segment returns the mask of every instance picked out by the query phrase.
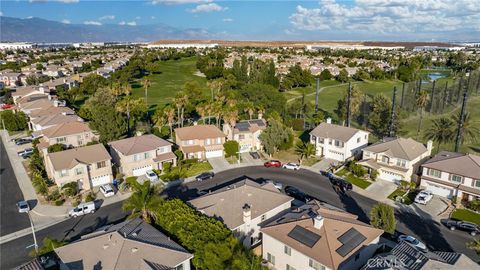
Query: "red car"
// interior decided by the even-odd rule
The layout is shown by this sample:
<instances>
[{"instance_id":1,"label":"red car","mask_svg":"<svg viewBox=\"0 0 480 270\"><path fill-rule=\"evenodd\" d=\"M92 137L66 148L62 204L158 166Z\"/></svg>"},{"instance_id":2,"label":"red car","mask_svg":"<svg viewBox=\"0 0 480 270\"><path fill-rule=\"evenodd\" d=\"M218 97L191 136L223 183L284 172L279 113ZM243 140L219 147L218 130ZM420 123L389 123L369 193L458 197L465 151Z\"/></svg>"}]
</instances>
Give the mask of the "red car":
<instances>
[{"instance_id":1,"label":"red car","mask_svg":"<svg viewBox=\"0 0 480 270\"><path fill-rule=\"evenodd\" d=\"M266 167L281 167L282 165L280 161L276 160L271 160L264 163L265 168Z\"/></svg>"}]
</instances>

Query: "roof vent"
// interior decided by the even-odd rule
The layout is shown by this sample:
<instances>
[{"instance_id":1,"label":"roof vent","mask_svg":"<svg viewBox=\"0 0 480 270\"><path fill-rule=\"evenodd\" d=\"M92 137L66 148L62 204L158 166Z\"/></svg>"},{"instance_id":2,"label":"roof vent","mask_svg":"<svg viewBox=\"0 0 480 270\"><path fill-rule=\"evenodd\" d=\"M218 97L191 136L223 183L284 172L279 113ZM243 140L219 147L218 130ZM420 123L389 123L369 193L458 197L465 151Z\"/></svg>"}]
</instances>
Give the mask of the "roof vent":
<instances>
[{"instance_id":1,"label":"roof vent","mask_svg":"<svg viewBox=\"0 0 480 270\"><path fill-rule=\"evenodd\" d=\"M317 215L314 219L314 227L317 229L321 229L323 225L324 219L321 215Z\"/></svg>"},{"instance_id":2,"label":"roof vent","mask_svg":"<svg viewBox=\"0 0 480 270\"><path fill-rule=\"evenodd\" d=\"M134 253L138 251L138 248L135 247L131 249L132 253Z\"/></svg>"},{"instance_id":3,"label":"roof vent","mask_svg":"<svg viewBox=\"0 0 480 270\"><path fill-rule=\"evenodd\" d=\"M110 246L108 244L104 244L103 247L103 249L106 249Z\"/></svg>"},{"instance_id":4,"label":"roof vent","mask_svg":"<svg viewBox=\"0 0 480 270\"><path fill-rule=\"evenodd\" d=\"M136 237L137 236L137 232L134 232L133 231L132 236Z\"/></svg>"}]
</instances>

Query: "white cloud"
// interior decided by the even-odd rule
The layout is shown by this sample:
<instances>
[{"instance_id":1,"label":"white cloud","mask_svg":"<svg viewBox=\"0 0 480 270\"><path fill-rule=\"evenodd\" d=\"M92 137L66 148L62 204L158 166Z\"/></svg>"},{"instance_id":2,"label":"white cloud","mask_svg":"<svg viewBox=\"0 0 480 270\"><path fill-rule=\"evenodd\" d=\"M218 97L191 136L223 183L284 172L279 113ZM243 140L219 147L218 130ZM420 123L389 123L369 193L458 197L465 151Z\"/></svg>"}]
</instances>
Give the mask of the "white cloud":
<instances>
[{"instance_id":1,"label":"white cloud","mask_svg":"<svg viewBox=\"0 0 480 270\"><path fill-rule=\"evenodd\" d=\"M154 16L149 17L153 20L157 18Z\"/></svg>"},{"instance_id":2,"label":"white cloud","mask_svg":"<svg viewBox=\"0 0 480 270\"><path fill-rule=\"evenodd\" d=\"M151 3L152 4L154 5L159 4L169 5L186 4L194 4L209 3L213 1L214 0L152 0Z\"/></svg>"},{"instance_id":3,"label":"white cloud","mask_svg":"<svg viewBox=\"0 0 480 270\"><path fill-rule=\"evenodd\" d=\"M72 4L77 3L80 1L78 0L29 0L30 3L40 3L53 2L57 2L67 4Z\"/></svg>"},{"instance_id":4,"label":"white cloud","mask_svg":"<svg viewBox=\"0 0 480 270\"><path fill-rule=\"evenodd\" d=\"M102 23L97 21L84 21L84 24L87 25L95 25L99 26L103 24Z\"/></svg>"},{"instance_id":5,"label":"white cloud","mask_svg":"<svg viewBox=\"0 0 480 270\"><path fill-rule=\"evenodd\" d=\"M0 16L3 16L3 12L1 10L0 12Z\"/></svg>"},{"instance_id":6,"label":"white cloud","mask_svg":"<svg viewBox=\"0 0 480 270\"><path fill-rule=\"evenodd\" d=\"M140 20L141 18L141 16L136 16L135 18L136 20Z\"/></svg>"},{"instance_id":7,"label":"white cloud","mask_svg":"<svg viewBox=\"0 0 480 270\"><path fill-rule=\"evenodd\" d=\"M208 3L206 4L202 4L198 5L193 9L188 9L187 11L191 13L197 13L210 12L214 12L223 11L228 9L227 7L223 7L215 3Z\"/></svg>"},{"instance_id":8,"label":"white cloud","mask_svg":"<svg viewBox=\"0 0 480 270\"><path fill-rule=\"evenodd\" d=\"M125 25L127 23L125 21L121 21L120 23L119 21L119 25Z\"/></svg>"},{"instance_id":9,"label":"white cloud","mask_svg":"<svg viewBox=\"0 0 480 270\"><path fill-rule=\"evenodd\" d=\"M34 16L30 16L26 17L26 19L32 19L33 17Z\"/></svg>"},{"instance_id":10,"label":"white cloud","mask_svg":"<svg viewBox=\"0 0 480 270\"><path fill-rule=\"evenodd\" d=\"M72 22L70 20L66 19L65 19L61 21L61 22L65 24L69 24Z\"/></svg>"},{"instance_id":11,"label":"white cloud","mask_svg":"<svg viewBox=\"0 0 480 270\"><path fill-rule=\"evenodd\" d=\"M101 17L100 16L99 20L114 20L115 18L115 16L113 15L106 15Z\"/></svg>"},{"instance_id":12,"label":"white cloud","mask_svg":"<svg viewBox=\"0 0 480 270\"><path fill-rule=\"evenodd\" d=\"M221 21L226 22L232 22L235 21L231 18L225 18Z\"/></svg>"},{"instance_id":13,"label":"white cloud","mask_svg":"<svg viewBox=\"0 0 480 270\"><path fill-rule=\"evenodd\" d=\"M134 21L129 22L125 23L130 26L135 26L138 24Z\"/></svg>"},{"instance_id":14,"label":"white cloud","mask_svg":"<svg viewBox=\"0 0 480 270\"><path fill-rule=\"evenodd\" d=\"M296 11L289 18L292 25L298 30L311 31L337 31L364 32L386 34L418 33L429 32L462 31L474 31L480 29L480 7L477 0L446 0L442 1L434 0L356 0L350 5L345 5L339 0L321 0L318 8L306 8L300 5L296 7Z\"/></svg>"}]
</instances>

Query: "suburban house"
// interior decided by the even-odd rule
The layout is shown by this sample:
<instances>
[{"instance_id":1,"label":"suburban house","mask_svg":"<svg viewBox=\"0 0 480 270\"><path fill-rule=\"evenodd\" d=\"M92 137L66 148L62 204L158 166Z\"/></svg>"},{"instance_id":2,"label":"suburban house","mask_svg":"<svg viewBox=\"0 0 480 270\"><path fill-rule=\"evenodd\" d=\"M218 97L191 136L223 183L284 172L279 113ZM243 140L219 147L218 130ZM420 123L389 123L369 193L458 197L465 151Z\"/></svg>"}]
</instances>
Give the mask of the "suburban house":
<instances>
[{"instance_id":1,"label":"suburban house","mask_svg":"<svg viewBox=\"0 0 480 270\"><path fill-rule=\"evenodd\" d=\"M83 122L84 120L80 117L74 114L68 114L67 112L63 112L59 114L47 115L43 116L33 119L30 120L30 126L33 131L39 131L62 124L72 122Z\"/></svg>"},{"instance_id":2,"label":"suburban house","mask_svg":"<svg viewBox=\"0 0 480 270\"><path fill-rule=\"evenodd\" d=\"M421 161L430 156L433 143L429 140L426 146L410 138L384 138L384 139L363 149L362 161L361 159L358 163L369 170L377 170L378 174L378 179L394 182L398 182L402 180L409 181L413 180L416 181L416 179L412 179L412 176L417 173Z\"/></svg>"},{"instance_id":3,"label":"suburban house","mask_svg":"<svg viewBox=\"0 0 480 270\"><path fill-rule=\"evenodd\" d=\"M152 226L137 218L125 221L115 225L109 225L101 228L94 232L84 235L78 240L72 242L67 245L54 249L60 261L60 270L67 270L99 269L122 270L130 270L134 269L149 270L190 270L190 260L194 257L188 251Z\"/></svg>"},{"instance_id":4,"label":"suburban house","mask_svg":"<svg viewBox=\"0 0 480 270\"><path fill-rule=\"evenodd\" d=\"M268 266L275 269L313 269L317 270L334 269L358 269L366 263L368 259L372 257L378 247L379 238L384 231L373 227L368 224L358 221L356 216L315 200L301 207L294 209L261 228L263 236L262 245L262 257L268 262Z\"/></svg>"},{"instance_id":5,"label":"suburban house","mask_svg":"<svg viewBox=\"0 0 480 270\"><path fill-rule=\"evenodd\" d=\"M92 131L89 127L87 123L83 122L69 122L61 124L39 131L32 132L32 137L36 138L40 137L39 142L37 146L42 153L46 155L48 146L56 144L63 144L70 148L71 147L80 147L85 145L95 140L98 140L98 138Z\"/></svg>"},{"instance_id":6,"label":"suburban house","mask_svg":"<svg viewBox=\"0 0 480 270\"><path fill-rule=\"evenodd\" d=\"M402 270L406 269L421 270L446 270L467 269L471 270L480 269L480 266L464 254L454 252L436 251L431 251L423 252L406 242L403 241L396 245L390 252L379 254L369 260L369 262L362 267L361 270L385 270L389 269L394 270Z\"/></svg>"},{"instance_id":7,"label":"suburban house","mask_svg":"<svg viewBox=\"0 0 480 270\"><path fill-rule=\"evenodd\" d=\"M195 125L192 126L175 129L176 143L180 148L186 158L196 158L201 159L217 157L224 157L224 149L223 145L225 142L225 136L222 131L213 125Z\"/></svg>"},{"instance_id":8,"label":"suburban house","mask_svg":"<svg viewBox=\"0 0 480 270\"><path fill-rule=\"evenodd\" d=\"M244 180L236 183L230 188L207 194L189 201L189 203L199 211L209 216L219 218L234 234L247 248L261 242L260 224L281 212L291 207L292 198L280 192L272 183L268 183L261 185L250 180Z\"/></svg>"},{"instance_id":9,"label":"suburban house","mask_svg":"<svg viewBox=\"0 0 480 270\"><path fill-rule=\"evenodd\" d=\"M93 145L70 149L64 151L49 153L46 157L45 167L49 178L54 180L56 184L60 187L69 182L78 182L78 189L89 190L94 187L109 183L113 181L111 158L104 146L100 144Z\"/></svg>"},{"instance_id":10,"label":"suburban house","mask_svg":"<svg viewBox=\"0 0 480 270\"><path fill-rule=\"evenodd\" d=\"M260 118L260 119L249 120L241 121L235 124L233 128L230 124L226 123L223 126L223 131L226 136L229 140L234 140L239 143L240 151L241 152L257 151L262 149L262 145L259 137L262 132L266 127L266 121Z\"/></svg>"},{"instance_id":11,"label":"suburban house","mask_svg":"<svg viewBox=\"0 0 480 270\"><path fill-rule=\"evenodd\" d=\"M361 149L367 146L369 133L358 129L332 124L330 117L324 122L322 123L310 132L310 142L315 145L316 151L316 156L323 157L343 162L361 153Z\"/></svg>"},{"instance_id":12,"label":"suburban house","mask_svg":"<svg viewBox=\"0 0 480 270\"><path fill-rule=\"evenodd\" d=\"M422 164L421 177L420 185L426 189L432 191L434 194L445 197L450 198L454 196L461 201L468 201L480 197L480 156L469 154L465 154L453 152L442 151L431 159Z\"/></svg>"},{"instance_id":13,"label":"suburban house","mask_svg":"<svg viewBox=\"0 0 480 270\"><path fill-rule=\"evenodd\" d=\"M22 73L10 72L4 72L0 73L0 81L6 86L10 86L14 87L15 86L20 82L19 78L21 74Z\"/></svg>"},{"instance_id":14,"label":"suburban house","mask_svg":"<svg viewBox=\"0 0 480 270\"><path fill-rule=\"evenodd\" d=\"M151 134L147 135L137 136L115 141L109 143L111 156L113 161L119 168L119 172L122 173L126 176L136 176L145 175L146 171L154 169L162 170L163 164L167 162L172 164L174 167L176 164L176 156L172 151L172 143Z\"/></svg>"},{"instance_id":15,"label":"suburban house","mask_svg":"<svg viewBox=\"0 0 480 270\"><path fill-rule=\"evenodd\" d=\"M16 103L18 99L35 95L38 95L45 98L50 92L50 90L40 86L26 86L22 87L18 87L12 94L13 101Z\"/></svg>"}]
</instances>

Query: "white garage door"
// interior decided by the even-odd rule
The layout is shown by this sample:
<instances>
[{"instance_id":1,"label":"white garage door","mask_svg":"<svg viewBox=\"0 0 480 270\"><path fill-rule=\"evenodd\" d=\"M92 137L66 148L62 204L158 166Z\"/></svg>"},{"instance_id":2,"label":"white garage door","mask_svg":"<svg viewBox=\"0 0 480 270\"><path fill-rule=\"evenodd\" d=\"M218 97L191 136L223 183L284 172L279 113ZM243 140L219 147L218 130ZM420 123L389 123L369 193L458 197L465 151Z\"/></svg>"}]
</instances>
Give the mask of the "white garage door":
<instances>
[{"instance_id":1,"label":"white garage door","mask_svg":"<svg viewBox=\"0 0 480 270\"><path fill-rule=\"evenodd\" d=\"M145 174L148 170L152 170L153 169L152 165L147 165L149 166L146 166L135 168L132 170L133 176L140 176L145 175Z\"/></svg>"},{"instance_id":2,"label":"white garage door","mask_svg":"<svg viewBox=\"0 0 480 270\"><path fill-rule=\"evenodd\" d=\"M380 179L392 182L397 182L401 180L402 180L402 176L397 174L392 173L388 171L380 170L380 174L379 177Z\"/></svg>"},{"instance_id":3,"label":"white garage door","mask_svg":"<svg viewBox=\"0 0 480 270\"><path fill-rule=\"evenodd\" d=\"M448 188L435 185L428 183L427 182L425 188L435 194L444 197L449 198L452 196L453 190L452 190Z\"/></svg>"},{"instance_id":4,"label":"white garage door","mask_svg":"<svg viewBox=\"0 0 480 270\"><path fill-rule=\"evenodd\" d=\"M345 161L345 158L343 153L331 150L328 150L328 154L327 152L325 155L326 158L330 158L341 162Z\"/></svg>"},{"instance_id":5,"label":"white garage door","mask_svg":"<svg viewBox=\"0 0 480 270\"><path fill-rule=\"evenodd\" d=\"M213 151L206 151L206 158L221 157L223 157L223 150L217 150Z\"/></svg>"},{"instance_id":6,"label":"white garage door","mask_svg":"<svg viewBox=\"0 0 480 270\"><path fill-rule=\"evenodd\" d=\"M94 177L90 180L92 180L92 184L94 187L104 185L102 184L107 184L111 182L110 175L103 175L105 176L100 176Z\"/></svg>"}]
</instances>

